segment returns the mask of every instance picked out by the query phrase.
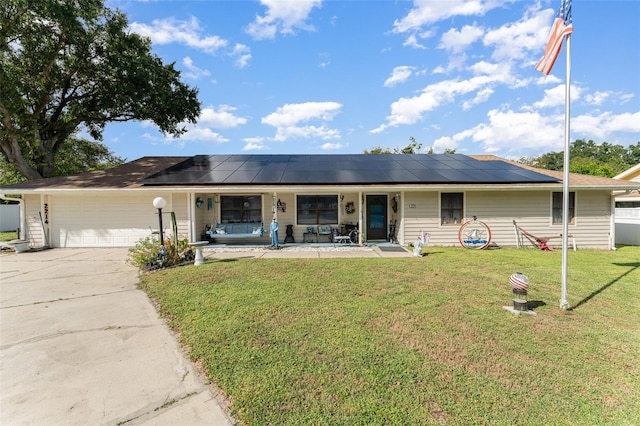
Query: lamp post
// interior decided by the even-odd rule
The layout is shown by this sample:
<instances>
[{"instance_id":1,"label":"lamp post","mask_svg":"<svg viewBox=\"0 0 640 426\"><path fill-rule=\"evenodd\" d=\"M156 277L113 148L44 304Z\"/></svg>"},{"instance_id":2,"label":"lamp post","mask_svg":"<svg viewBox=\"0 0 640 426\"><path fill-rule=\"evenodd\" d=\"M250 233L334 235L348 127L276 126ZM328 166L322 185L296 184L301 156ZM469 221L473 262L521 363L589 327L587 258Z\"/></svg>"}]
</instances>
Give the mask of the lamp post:
<instances>
[{"instance_id":1,"label":"lamp post","mask_svg":"<svg viewBox=\"0 0 640 426\"><path fill-rule=\"evenodd\" d=\"M159 231L160 243L162 247L164 244L163 231L162 214L162 210L166 205L166 200L162 197L156 197L153 201L153 203L154 207L158 209L159 223Z\"/></svg>"}]
</instances>

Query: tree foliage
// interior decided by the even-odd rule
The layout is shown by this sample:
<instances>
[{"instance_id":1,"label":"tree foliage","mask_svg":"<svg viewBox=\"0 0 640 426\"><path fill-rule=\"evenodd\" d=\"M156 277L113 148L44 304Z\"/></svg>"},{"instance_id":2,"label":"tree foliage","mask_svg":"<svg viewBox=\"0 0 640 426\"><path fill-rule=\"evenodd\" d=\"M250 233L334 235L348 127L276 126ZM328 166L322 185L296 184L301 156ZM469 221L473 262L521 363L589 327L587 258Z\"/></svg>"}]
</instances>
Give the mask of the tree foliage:
<instances>
[{"instance_id":1,"label":"tree foliage","mask_svg":"<svg viewBox=\"0 0 640 426\"><path fill-rule=\"evenodd\" d=\"M392 149L388 147L384 148L380 146L375 147L370 150L364 150L364 154L419 154L422 148L422 144L417 142L415 138L412 136L409 138L410 142L406 147L402 148L395 147L392 151ZM448 149L443 153L448 154L454 154L456 150ZM427 154L433 154L433 148L429 148Z\"/></svg>"},{"instance_id":2,"label":"tree foliage","mask_svg":"<svg viewBox=\"0 0 640 426\"><path fill-rule=\"evenodd\" d=\"M102 143L72 137L67 140L56 154L54 158L55 164L55 176L62 176L80 174L86 172L100 170L104 170L124 164L125 159L115 155ZM4 159L0 157L0 184L10 184L26 180L24 176L11 164Z\"/></svg>"},{"instance_id":3,"label":"tree foliage","mask_svg":"<svg viewBox=\"0 0 640 426\"><path fill-rule=\"evenodd\" d=\"M626 148L620 145L615 145L604 142L598 145L592 140L587 141L579 139L570 144L570 163L569 172L606 177L612 177L640 163L640 142ZM519 162L535 167L551 170L562 171L564 167L564 152L550 152L537 157L521 158Z\"/></svg>"},{"instance_id":4,"label":"tree foliage","mask_svg":"<svg viewBox=\"0 0 640 426\"><path fill-rule=\"evenodd\" d=\"M200 110L196 90L179 81L180 74L172 64L165 65L159 57L151 53L150 40L127 31L128 21L123 13L106 8L102 0L3 0L0 4L0 145L3 158L28 179L56 176L56 158L66 144L74 144L69 138L79 129L85 129L93 139L100 140L106 123L136 120L148 120L156 124L163 133L178 136L184 132L183 122L195 122Z\"/></svg>"}]
</instances>

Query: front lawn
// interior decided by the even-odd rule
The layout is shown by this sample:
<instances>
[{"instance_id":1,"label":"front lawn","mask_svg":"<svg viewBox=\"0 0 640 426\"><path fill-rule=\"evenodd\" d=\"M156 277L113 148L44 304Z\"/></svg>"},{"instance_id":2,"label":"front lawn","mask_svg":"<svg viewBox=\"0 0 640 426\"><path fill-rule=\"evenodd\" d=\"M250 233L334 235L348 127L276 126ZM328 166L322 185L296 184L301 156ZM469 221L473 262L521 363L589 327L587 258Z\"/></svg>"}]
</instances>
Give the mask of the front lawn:
<instances>
[{"instance_id":1,"label":"front lawn","mask_svg":"<svg viewBox=\"0 0 640 426\"><path fill-rule=\"evenodd\" d=\"M640 247L624 247L615 252L588 250L569 252L568 295L572 310L559 310L561 263L561 252L503 249L482 251L429 247L425 258L295 259L233 259L145 274L141 284L179 334L185 347L232 403L232 416L249 425L280 424L384 425L443 424L469 425L478 424L587 424L591 425L640 424ZM538 316L515 316L501 307L513 304L509 276L519 270L530 278L529 303Z\"/></svg>"}]
</instances>

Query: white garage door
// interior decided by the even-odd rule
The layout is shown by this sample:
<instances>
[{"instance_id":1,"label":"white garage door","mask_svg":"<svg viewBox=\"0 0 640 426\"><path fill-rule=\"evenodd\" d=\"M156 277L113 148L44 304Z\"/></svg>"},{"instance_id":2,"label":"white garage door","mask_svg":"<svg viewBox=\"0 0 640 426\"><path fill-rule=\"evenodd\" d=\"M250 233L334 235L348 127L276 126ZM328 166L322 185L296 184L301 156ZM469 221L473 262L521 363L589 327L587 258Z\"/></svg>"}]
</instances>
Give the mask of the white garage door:
<instances>
[{"instance_id":1,"label":"white garage door","mask_svg":"<svg viewBox=\"0 0 640 426\"><path fill-rule=\"evenodd\" d=\"M151 235L151 228L156 231L158 227L157 210L152 206L152 201L155 196L149 195L134 195L130 194L120 195L111 194L91 195L84 194L80 196L74 195L52 196L50 200L50 207L49 220L51 228L51 244L55 247L131 247L140 239ZM163 226L166 231L170 224L170 219L167 213L164 217Z\"/></svg>"}]
</instances>

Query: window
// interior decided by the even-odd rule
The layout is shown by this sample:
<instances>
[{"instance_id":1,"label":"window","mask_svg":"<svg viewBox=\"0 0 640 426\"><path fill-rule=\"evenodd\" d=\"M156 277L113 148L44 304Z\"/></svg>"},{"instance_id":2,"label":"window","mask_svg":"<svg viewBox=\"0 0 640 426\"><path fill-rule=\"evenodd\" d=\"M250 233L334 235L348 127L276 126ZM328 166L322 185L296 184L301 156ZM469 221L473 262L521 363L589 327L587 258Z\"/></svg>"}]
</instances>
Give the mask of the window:
<instances>
[{"instance_id":1,"label":"window","mask_svg":"<svg viewBox=\"0 0 640 426\"><path fill-rule=\"evenodd\" d=\"M262 223L262 208L261 210L262 201L260 195L250 195L246 196L220 196L221 210L221 223Z\"/></svg>"},{"instance_id":2,"label":"window","mask_svg":"<svg viewBox=\"0 0 640 426\"><path fill-rule=\"evenodd\" d=\"M630 201L616 201L615 206L615 208L640 208L640 202Z\"/></svg>"},{"instance_id":3,"label":"window","mask_svg":"<svg viewBox=\"0 0 640 426\"><path fill-rule=\"evenodd\" d=\"M562 224L563 198L563 192L553 192L552 209L552 224ZM569 223L574 225L575 219L575 192L569 192Z\"/></svg>"},{"instance_id":4,"label":"window","mask_svg":"<svg viewBox=\"0 0 640 426\"><path fill-rule=\"evenodd\" d=\"M463 216L463 193L441 193L441 225L456 225L461 223Z\"/></svg>"},{"instance_id":5,"label":"window","mask_svg":"<svg viewBox=\"0 0 640 426\"><path fill-rule=\"evenodd\" d=\"M299 195L297 198L297 223L304 225L331 224L338 224L338 195Z\"/></svg>"}]
</instances>

